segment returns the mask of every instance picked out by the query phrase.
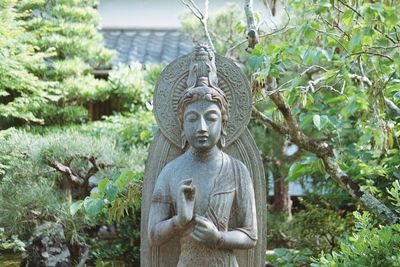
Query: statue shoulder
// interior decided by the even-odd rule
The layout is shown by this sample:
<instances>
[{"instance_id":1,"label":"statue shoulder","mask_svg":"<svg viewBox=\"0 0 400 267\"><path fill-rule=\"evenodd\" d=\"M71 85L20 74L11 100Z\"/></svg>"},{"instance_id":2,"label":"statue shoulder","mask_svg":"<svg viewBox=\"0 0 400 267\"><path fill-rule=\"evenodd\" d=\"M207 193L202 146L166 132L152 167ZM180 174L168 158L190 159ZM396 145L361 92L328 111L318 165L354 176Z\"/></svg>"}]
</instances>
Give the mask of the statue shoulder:
<instances>
[{"instance_id":1,"label":"statue shoulder","mask_svg":"<svg viewBox=\"0 0 400 267\"><path fill-rule=\"evenodd\" d=\"M232 164L242 171L249 173L247 166L240 160L231 156L228 154L224 153L225 157L229 158L229 159L232 163Z\"/></svg>"},{"instance_id":2,"label":"statue shoulder","mask_svg":"<svg viewBox=\"0 0 400 267\"><path fill-rule=\"evenodd\" d=\"M234 168L236 175L237 178L242 182L248 182L252 183L252 179L249 171L246 165L240 160L229 155L225 153L223 154L228 158L231 163L233 168Z\"/></svg>"},{"instance_id":3,"label":"statue shoulder","mask_svg":"<svg viewBox=\"0 0 400 267\"><path fill-rule=\"evenodd\" d=\"M183 155L181 155L179 156L168 163L164 166L160 173L158 177L158 180L171 180L171 177L174 177L176 173L181 167L181 166L183 159Z\"/></svg>"}]
</instances>

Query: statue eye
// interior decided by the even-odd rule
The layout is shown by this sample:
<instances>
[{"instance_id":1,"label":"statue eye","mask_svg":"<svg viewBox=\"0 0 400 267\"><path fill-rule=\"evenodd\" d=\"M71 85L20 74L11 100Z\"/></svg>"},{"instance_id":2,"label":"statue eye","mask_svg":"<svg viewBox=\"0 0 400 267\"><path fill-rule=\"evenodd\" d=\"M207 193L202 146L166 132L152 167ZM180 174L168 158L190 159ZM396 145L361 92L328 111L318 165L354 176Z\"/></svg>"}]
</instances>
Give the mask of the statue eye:
<instances>
[{"instance_id":1,"label":"statue eye","mask_svg":"<svg viewBox=\"0 0 400 267\"><path fill-rule=\"evenodd\" d=\"M196 121L198 116L195 114L191 113L187 115L186 115L185 119L190 122L192 122Z\"/></svg>"},{"instance_id":2,"label":"statue eye","mask_svg":"<svg viewBox=\"0 0 400 267\"><path fill-rule=\"evenodd\" d=\"M211 121L216 121L220 118L219 117L218 115L214 113L209 113L211 114L208 114L206 118Z\"/></svg>"}]
</instances>

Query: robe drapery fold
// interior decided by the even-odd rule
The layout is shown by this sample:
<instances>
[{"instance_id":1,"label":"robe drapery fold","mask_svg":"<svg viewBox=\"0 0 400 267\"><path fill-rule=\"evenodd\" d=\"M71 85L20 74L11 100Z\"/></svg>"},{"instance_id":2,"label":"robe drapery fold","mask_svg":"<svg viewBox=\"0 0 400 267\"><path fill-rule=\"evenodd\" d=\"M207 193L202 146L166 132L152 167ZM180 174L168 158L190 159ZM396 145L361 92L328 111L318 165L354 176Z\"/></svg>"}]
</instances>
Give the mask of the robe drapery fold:
<instances>
[{"instance_id":1,"label":"robe drapery fold","mask_svg":"<svg viewBox=\"0 0 400 267\"><path fill-rule=\"evenodd\" d=\"M247 235L251 240L257 240L257 224L254 191L252 180L248 171L244 164L222 152L223 157L221 170L219 174L215 179L214 186L209 197L207 211L202 215L212 221L219 231L240 231ZM238 266L233 250L229 249L211 248L200 243L191 238L190 231L185 231L180 238L181 251L177 267L196 267L201 266L230 267L234 267ZM170 197L170 185L165 181L157 181L153 196L153 202L163 203L168 205L171 212L171 217L174 216L176 203L170 200L175 199Z\"/></svg>"}]
</instances>

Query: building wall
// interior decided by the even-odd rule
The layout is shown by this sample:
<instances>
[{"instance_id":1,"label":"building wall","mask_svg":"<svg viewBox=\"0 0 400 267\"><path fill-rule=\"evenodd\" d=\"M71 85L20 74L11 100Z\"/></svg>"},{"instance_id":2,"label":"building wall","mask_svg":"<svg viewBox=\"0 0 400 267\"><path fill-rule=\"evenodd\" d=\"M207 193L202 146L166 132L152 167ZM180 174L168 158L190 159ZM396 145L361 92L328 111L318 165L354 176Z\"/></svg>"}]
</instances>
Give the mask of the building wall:
<instances>
[{"instance_id":1,"label":"building wall","mask_svg":"<svg viewBox=\"0 0 400 267\"><path fill-rule=\"evenodd\" d=\"M178 28L180 24L179 21L179 16L184 12L188 10L186 6L184 6L180 0L101 0L98 8L102 18L102 28L152 28L163 29ZM215 12L222 8L228 1L218 0L209 0L209 12ZM254 9L260 11L263 15L263 17L270 17L267 10L260 1L254 1ZM243 0L232 0L228 2L234 2L243 7L245 1ZM204 1L194 0L198 3L200 8L203 9ZM274 20L278 20L281 16L278 8L278 14Z\"/></svg>"}]
</instances>

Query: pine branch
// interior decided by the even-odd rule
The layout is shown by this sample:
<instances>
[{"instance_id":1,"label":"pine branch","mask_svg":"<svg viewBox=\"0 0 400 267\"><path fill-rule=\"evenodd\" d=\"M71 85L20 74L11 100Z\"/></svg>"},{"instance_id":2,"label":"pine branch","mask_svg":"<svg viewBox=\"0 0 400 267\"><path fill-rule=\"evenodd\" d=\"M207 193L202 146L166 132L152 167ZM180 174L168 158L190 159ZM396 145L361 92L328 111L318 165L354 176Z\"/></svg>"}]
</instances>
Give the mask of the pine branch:
<instances>
[{"instance_id":1,"label":"pine branch","mask_svg":"<svg viewBox=\"0 0 400 267\"><path fill-rule=\"evenodd\" d=\"M63 165L63 164L56 161L57 162L51 163L53 162L48 162L49 166L53 167L55 169L63 174L70 179L70 181L76 184L80 185L84 184L84 180L78 176L73 173L71 169L67 166Z\"/></svg>"}]
</instances>

